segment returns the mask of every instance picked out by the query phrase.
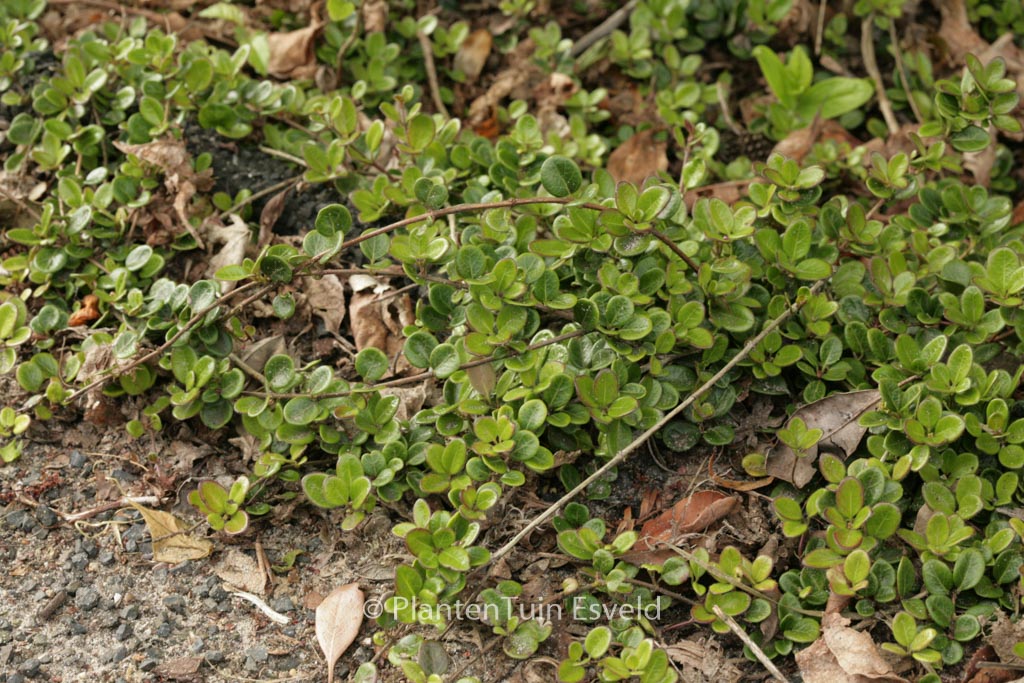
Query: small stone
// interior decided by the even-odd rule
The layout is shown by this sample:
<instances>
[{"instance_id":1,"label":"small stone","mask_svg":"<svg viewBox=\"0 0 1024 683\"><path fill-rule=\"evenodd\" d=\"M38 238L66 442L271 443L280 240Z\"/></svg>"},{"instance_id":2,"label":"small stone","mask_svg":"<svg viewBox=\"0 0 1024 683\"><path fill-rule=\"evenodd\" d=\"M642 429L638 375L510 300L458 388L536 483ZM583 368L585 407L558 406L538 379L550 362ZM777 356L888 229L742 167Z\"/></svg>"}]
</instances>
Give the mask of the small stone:
<instances>
[{"instance_id":1,"label":"small stone","mask_svg":"<svg viewBox=\"0 0 1024 683\"><path fill-rule=\"evenodd\" d=\"M138 619L140 615L140 611L137 605L131 605L121 609L120 612L120 618L124 620L134 620Z\"/></svg>"},{"instance_id":2,"label":"small stone","mask_svg":"<svg viewBox=\"0 0 1024 683\"><path fill-rule=\"evenodd\" d=\"M293 601L288 597L275 598L270 602L270 606L276 611L281 612L286 612L293 611L295 608Z\"/></svg>"},{"instance_id":3,"label":"small stone","mask_svg":"<svg viewBox=\"0 0 1024 683\"><path fill-rule=\"evenodd\" d=\"M82 467L86 464L88 460L84 454L77 450L73 450L70 455L69 460L69 465L73 468L77 469Z\"/></svg>"},{"instance_id":4,"label":"small stone","mask_svg":"<svg viewBox=\"0 0 1024 683\"><path fill-rule=\"evenodd\" d=\"M75 606L79 609L85 611L91 610L99 604L101 597L99 593L94 589L90 587L83 587L76 593L75 600Z\"/></svg>"},{"instance_id":5,"label":"small stone","mask_svg":"<svg viewBox=\"0 0 1024 683\"><path fill-rule=\"evenodd\" d=\"M113 553L105 550L99 553L98 560L102 565L107 566L113 564L115 558Z\"/></svg>"},{"instance_id":6,"label":"small stone","mask_svg":"<svg viewBox=\"0 0 1024 683\"><path fill-rule=\"evenodd\" d=\"M223 653L218 650L206 652L205 657L206 661L212 664L219 664L225 661L225 657Z\"/></svg>"},{"instance_id":7,"label":"small stone","mask_svg":"<svg viewBox=\"0 0 1024 683\"><path fill-rule=\"evenodd\" d=\"M46 506L41 506L36 509L36 517L40 524L45 527L51 527L56 526L58 522L58 518L55 512L50 508Z\"/></svg>"},{"instance_id":8,"label":"small stone","mask_svg":"<svg viewBox=\"0 0 1024 683\"><path fill-rule=\"evenodd\" d=\"M151 671L157 666L158 662L155 658L146 658L140 663L139 668L141 671L146 672Z\"/></svg>"},{"instance_id":9,"label":"small stone","mask_svg":"<svg viewBox=\"0 0 1024 683\"><path fill-rule=\"evenodd\" d=\"M173 612L184 615L186 610L187 603L184 597L180 595L173 594L166 596L163 600L163 605L168 609Z\"/></svg>"},{"instance_id":10,"label":"small stone","mask_svg":"<svg viewBox=\"0 0 1024 683\"><path fill-rule=\"evenodd\" d=\"M128 638L132 635L133 631L132 625L127 623L123 623L115 630L115 637L117 641L122 642Z\"/></svg>"},{"instance_id":11,"label":"small stone","mask_svg":"<svg viewBox=\"0 0 1024 683\"><path fill-rule=\"evenodd\" d=\"M269 655L267 649L263 647L256 647L245 650L245 655L255 661L261 663L267 661Z\"/></svg>"},{"instance_id":12,"label":"small stone","mask_svg":"<svg viewBox=\"0 0 1024 683\"><path fill-rule=\"evenodd\" d=\"M209 592L209 597L217 601L225 600L228 596L228 593L221 587L218 585L211 588Z\"/></svg>"},{"instance_id":13,"label":"small stone","mask_svg":"<svg viewBox=\"0 0 1024 683\"><path fill-rule=\"evenodd\" d=\"M203 638L197 638L195 642L191 646L191 650L193 654L199 654L203 649L205 645Z\"/></svg>"},{"instance_id":14,"label":"small stone","mask_svg":"<svg viewBox=\"0 0 1024 683\"><path fill-rule=\"evenodd\" d=\"M41 663L37 658L31 658L19 664L17 668L19 673L29 677L34 677L39 671Z\"/></svg>"},{"instance_id":15,"label":"small stone","mask_svg":"<svg viewBox=\"0 0 1024 683\"><path fill-rule=\"evenodd\" d=\"M88 632L88 629L82 624L76 621L69 622L69 633L73 636L78 635L82 635Z\"/></svg>"},{"instance_id":16,"label":"small stone","mask_svg":"<svg viewBox=\"0 0 1024 683\"><path fill-rule=\"evenodd\" d=\"M25 683L25 677L20 673L14 673L7 677L6 683Z\"/></svg>"},{"instance_id":17,"label":"small stone","mask_svg":"<svg viewBox=\"0 0 1024 683\"><path fill-rule=\"evenodd\" d=\"M173 630L173 625L168 622L163 622L159 624L155 630L156 635L161 638L166 638L170 636Z\"/></svg>"},{"instance_id":18,"label":"small stone","mask_svg":"<svg viewBox=\"0 0 1024 683\"><path fill-rule=\"evenodd\" d=\"M117 647L115 650L107 652L105 660L114 664L125 659L128 655L128 651L126 647L122 645Z\"/></svg>"},{"instance_id":19,"label":"small stone","mask_svg":"<svg viewBox=\"0 0 1024 683\"><path fill-rule=\"evenodd\" d=\"M278 671L287 671L298 668L300 665L300 660L294 655L278 659L275 661L274 666Z\"/></svg>"}]
</instances>

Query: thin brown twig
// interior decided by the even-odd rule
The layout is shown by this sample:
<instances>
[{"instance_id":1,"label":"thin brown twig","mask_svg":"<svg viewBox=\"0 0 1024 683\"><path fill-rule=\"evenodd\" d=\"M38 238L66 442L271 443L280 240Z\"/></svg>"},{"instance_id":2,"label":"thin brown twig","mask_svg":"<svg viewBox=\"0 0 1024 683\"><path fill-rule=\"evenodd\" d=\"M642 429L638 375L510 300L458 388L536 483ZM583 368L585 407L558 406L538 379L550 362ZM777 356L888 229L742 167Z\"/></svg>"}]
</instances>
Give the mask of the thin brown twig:
<instances>
[{"instance_id":1,"label":"thin brown twig","mask_svg":"<svg viewBox=\"0 0 1024 683\"><path fill-rule=\"evenodd\" d=\"M689 268L696 274L699 269L698 265L683 251L679 245L659 230L653 229L649 231L682 260L686 263Z\"/></svg>"},{"instance_id":2,"label":"thin brown twig","mask_svg":"<svg viewBox=\"0 0 1024 683\"><path fill-rule=\"evenodd\" d=\"M641 445L707 392L730 371L750 354L762 340L805 304L807 299L798 299L779 315L767 324L761 332L749 340L740 351L706 382L656 423L633 440L618 453L561 498L532 520L510 540L493 554L489 564L492 564L509 553L520 541L553 516L566 504L574 499L595 481L623 461ZM822 279L811 288L810 293L814 295L826 282Z\"/></svg>"},{"instance_id":3,"label":"thin brown twig","mask_svg":"<svg viewBox=\"0 0 1024 683\"><path fill-rule=\"evenodd\" d=\"M885 92L885 86L877 64L873 37L874 15L872 11L863 21L861 27L861 51L865 69L874 83L879 106L890 135L895 135L899 130L899 124L893 112L891 104Z\"/></svg>"},{"instance_id":4,"label":"thin brown twig","mask_svg":"<svg viewBox=\"0 0 1024 683\"><path fill-rule=\"evenodd\" d=\"M220 212L216 217L220 218L236 212L255 201L263 197L294 185L303 180L304 174L299 174L277 183L252 194L225 210Z\"/></svg>"},{"instance_id":5,"label":"thin brown twig","mask_svg":"<svg viewBox=\"0 0 1024 683\"><path fill-rule=\"evenodd\" d=\"M596 27L576 41L571 48L570 55L575 58L579 56L595 43L610 34L624 22L625 22L640 0L630 0L627 4L617 10Z\"/></svg>"},{"instance_id":6,"label":"thin brown twig","mask_svg":"<svg viewBox=\"0 0 1024 683\"><path fill-rule=\"evenodd\" d=\"M144 364L158 357L189 331L205 317L207 313L223 303L232 296L256 286L257 282L253 281L245 284L223 295L208 306L195 313L172 337L152 351L133 361L123 368L118 368L118 372L123 375ZM62 403L66 405L98 386L109 380L112 376L107 373L67 396Z\"/></svg>"},{"instance_id":7,"label":"thin brown twig","mask_svg":"<svg viewBox=\"0 0 1024 683\"><path fill-rule=\"evenodd\" d=\"M716 616L727 625L730 630L747 646L762 665L779 681L783 683L788 683L788 681L760 648L735 621L732 617L723 612L719 605L713 605L712 609Z\"/></svg>"},{"instance_id":8,"label":"thin brown twig","mask_svg":"<svg viewBox=\"0 0 1024 683\"><path fill-rule=\"evenodd\" d=\"M451 117L441 98L440 89L433 53L432 44L428 35L422 32L417 32L417 37L422 49L425 67L431 98L437 112L443 115L446 119Z\"/></svg>"},{"instance_id":9,"label":"thin brown twig","mask_svg":"<svg viewBox=\"0 0 1024 683\"><path fill-rule=\"evenodd\" d=\"M889 35L901 81L904 91L907 97L908 103L915 117L919 124L923 124L925 120L914 98L907 72L902 56L902 52L896 31L895 21L890 18L889 25Z\"/></svg>"}]
</instances>

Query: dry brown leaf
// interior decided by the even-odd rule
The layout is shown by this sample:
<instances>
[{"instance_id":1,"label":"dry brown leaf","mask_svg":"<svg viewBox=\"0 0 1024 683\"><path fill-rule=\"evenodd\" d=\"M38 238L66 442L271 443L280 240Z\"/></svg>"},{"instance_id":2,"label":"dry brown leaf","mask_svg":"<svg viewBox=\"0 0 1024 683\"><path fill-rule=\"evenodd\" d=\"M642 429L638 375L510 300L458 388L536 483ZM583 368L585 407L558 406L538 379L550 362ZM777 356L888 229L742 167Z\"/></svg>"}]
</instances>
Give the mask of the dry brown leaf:
<instances>
[{"instance_id":1,"label":"dry brown leaf","mask_svg":"<svg viewBox=\"0 0 1024 683\"><path fill-rule=\"evenodd\" d=\"M231 586L233 590L240 590L259 595L264 595L266 590L267 576L256 560L237 549L232 548L221 559L214 568L214 573L220 578Z\"/></svg>"},{"instance_id":2,"label":"dry brown leaf","mask_svg":"<svg viewBox=\"0 0 1024 683\"><path fill-rule=\"evenodd\" d=\"M681 667L683 681L718 681L729 682L741 680L744 676L741 670L735 666L717 641L703 638L696 640L682 640L667 647L666 652L671 660Z\"/></svg>"},{"instance_id":3,"label":"dry brown leaf","mask_svg":"<svg viewBox=\"0 0 1024 683\"><path fill-rule=\"evenodd\" d=\"M669 509L644 524L639 534L640 538L634 546L635 550L650 550L663 543L673 543L682 535L703 531L712 524L728 515L738 503L738 499L716 491L699 491L678 501Z\"/></svg>"},{"instance_id":4,"label":"dry brown leaf","mask_svg":"<svg viewBox=\"0 0 1024 683\"><path fill-rule=\"evenodd\" d=\"M257 245L260 250L270 242L273 232L273 228L279 219L285 207L287 198L291 191L292 187L290 186L276 194L265 204L261 212L259 223L260 227Z\"/></svg>"},{"instance_id":5,"label":"dry brown leaf","mask_svg":"<svg viewBox=\"0 0 1024 683\"><path fill-rule=\"evenodd\" d=\"M467 83L472 84L478 79L491 53L493 42L492 34L484 27L471 33L461 45L453 60L454 67L465 74Z\"/></svg>"},{"instance_id":6,"label":"dry brown leaf","mask_svg":"<svg viewBox=\"0 0 1024 683\"><path fill-rule=\"evenodd\" d=\"M95 295L89 294L84 297L82 301L82 307L71 315L68 320L67 327L74 327L87 324L99 318L100 314L98 307L99 300Z\"/></svg>"},{"instance_id":7,"label":"dry brown leaf","mask_svg":"<svg viewBox=\"0 0 1024 683\"><path fill-rule=\"evenodd\" d=\"M329 274L319 278L307 277L303 279L304 293L313 313L323 320L327 332L333 335L338 334L346 313L344 285L336 275Z\"/></svg>"},{"instance_id":8,"label":"dry brown leaf","mask_svg":"<svg viewBox=\"0 0 1024 683\"><path fill-rule=\"evenodd\" d=\"M415 317L411 298L406 293L396 297L390 290L390 286L364 275L350 277L350 284L354 292L350 303L350 326L357 351L370 347L381 349L395 365L397 375L411 368L402 351L405 343L404 328L413 323Z\"/></svg>"},{"instance_id":9,"label":"dry brown leaf","mask_svg":"<svg viewBox=\"0 0 1024 683\"><path fill-rule=\"evenodd\" d=\"M355 582L340 587L331 592L316 608L316 632L318 641L324 653L328 667L328 683L334 683L334 667L338 659L355 639L361 626L364 615L363 608L365 600L364 595Z\"/></svg>"},{"instance_id":10,"label":"dry brown leaf","mask_svg":"<svg viewBox=\"0 0 1024 683\"><path fill-rule=\"evenodd\" d=\"M654 140L656 130L648 129L635 134L610 154L607 164L607 170L617 182L629 182L640 187L648 177L655 176L668 168L667 143L663 140Z\"/></svg>"},{"instance_id":11,"label":"dry brown leaf","mask_svg":"<svg viewBox=\"0 0 1024 683\"><path fill-rule=\"evenodd\" d=\"M212 183L212 175L209 170L201 174L196 174L191 163L191 159L183 140L169 136L147 143L139 144L113 143L123 153L135 156L144 162L160 168L164 174L164 184L173 199L173 206L182 227L192 234L200 248L206 248L203 240L189 223L188 205L198 189L209 189Z\"/></svg>"},{"instance_id":12,"label":"dry brown leaf","mask_svg":"<svg viewBox=\"0 0 1024 683\"><path fill-rule=\"evenodd\" d=\"M280 79L301 79L310 78L315 74L317 67L313 47L314 39L323 23L315 22L310 26L292 31L271 33L267 37L269 55L267 70L270 75Z\"/></svg>"},{"instance_id":13,"label":"dry brown leaf","mask_svg":"<svg viewBox=\"0 0 1024 683\"><path fill-rule=\"evenodd\" d=\"M736 203L746 195L746 191L752 180L740 180L736 181L726 181L689 190L683 194L683 201L691 211L698 200L704 198L717 198L730 205Z\"/></svg>"},{"instance_id":14,"label":"dry brown leaf","mask_svg":"<svg viewBox=\"0 0 1024 683\"><path fill-rule=\"evenodd\" d=\"M998 611L995 622L992 626L988 643L992 645L1001 662L1018 666L1024 665L1024 659L1016 655L1014 648L1018 642L1024 641L1024 622L1014 622L1004 612Z\"/></svg>"},{"instance_id":15,"label":"dry brown leaf","mask_svg":"<svg viewBox=\"0 0 1024 683\"><path fill-rule=\"evenodd\" d=\"M251 232L249 227L241 217L236 214L229 214L229 225L211 224L208 230L208 235L212 243L221 245L221 249L211 256L209 260L208 274L212 276L221 268L225 266L242 264L246 250L251 238ZM226 293L235 287L236 282L232 281L222 281L221 286L222 292Z\"/></svg>"},{"instance_id":16,"label":"dry brown leaf","mask_svg":"<svg viewBox=\"0 0 1024 683\"><path fill-rule=\"evenodd\" d=\"M173 659L164 662L154 669L154 673L160 677L172 680L192 680L197 673L203 661L203 657L182 657Z\"/></svg>"},{"instance_id":17,"label":"dry brown leaf","mask_svg":"<svg viewBox=\"0 0 1024 683\"><path fill-rule=\"evenodd\" d=\"M1016 80L1018 94L1024 95L1024 51L1014 43L1015 36L1011 33L1004 34L991 44L979 35L971 24L964 0L936 0L943 18L937 35L944 43L951 63L957 66L963 65L965 56L969 53L974 55L983 63L987 63L998 57L1004 60L1007 70L1007 77Z\"/></svg>"},{"instance_id":18,"label":"dry brown leaf","mask_svg":"<svg viewBox=\"0 0 1024 683\"><path fill-rule=\"evenodd\" d=\"M526 90L523 99L537 82L544 76L544 72L536 65L532 63L531 58L535 45L531 38L520 42L509 58L509 66L497 74L487 91L472 102L469 108L468 122L475 129L493 115L497 108L506 97L519 95L521 90Z\"/></svg>"},{"instance_id":19,"label":"dry brown leaf","mask_svg":"<svg viewBox=\"0 0 1024 683\"><path fill-rule=\"evenodd\" d=\"M152 540L154 561L175 564L189 560L200 559L209 555L212 550L212 543L204 538L193 538L188 533L190 527L170 513L148 509L136 503L131 505L141 513Z\"/></svg>"},{"instance_id":20,"label":"dry brown leaf","mask_svg":"<svg viewBox=\"0 0 1024 683\"><path fill-rule=\"evenodd\" d=\"M891 664L882 656L868 633L849 628L850 621L838 614L828 613L822 618L822 636L809 647L797 653L796 659L805 683L868 683L878 681L897 683L906 681L893 671Z\"/></svg>"},{"instance_id":21,"label":"dry brown leaf","mask_svg":"<svg viewBox=\"0 0 1024 683\"><path fill-rule=\"evenodd\" d=\"M387 21L389 12L388 3L384 0L368 0L362 4L362 16L365 33L383 32L387 27Z\"/></svg>"},{"instance_id":22,"label":"dry brown leaf","mask_svg":"<svg viewBox=\"0 0 1024 683\"><path fill-rule=\"evenodd\" d=\"M854 392L834 394L802 407L794 413L791 419L798 418L803 420L808 429L821 429L823 434L819 442L802 457L798 458L793 450L781 442L767 454L767 474L789 482L800 488L807 484L814 476L819 451L823 449L845 457L851 454L858 446L866 430L859 425L859 417L878 403L881 394L876 390L863 390Z\"/></svg>"}]
</instances>

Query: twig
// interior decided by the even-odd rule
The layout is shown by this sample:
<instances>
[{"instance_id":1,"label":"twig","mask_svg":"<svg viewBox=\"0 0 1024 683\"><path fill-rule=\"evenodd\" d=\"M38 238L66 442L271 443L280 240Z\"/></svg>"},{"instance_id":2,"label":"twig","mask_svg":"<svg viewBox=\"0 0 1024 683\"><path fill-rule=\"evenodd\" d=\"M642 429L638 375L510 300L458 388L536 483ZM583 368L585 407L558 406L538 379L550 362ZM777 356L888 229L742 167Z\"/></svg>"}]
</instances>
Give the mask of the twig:
<instances>
[{"instance_id":1,"label":"twig","mask_svg":"<svg viewBox=\"0 0 1024 683\"><path fill-rule=\"evenodd\" d=\"M220 218L236 212L260 198L296 184L302 180L304 174L300 174L286 179L252 194L225 210L220 212L217 216Z\"/></svg>"},{"instance_id":2,"label":"twig","mask_svg":"<svg viewBox=\"0 0 1024 683\"><path fill-rule=\"evenodd\" d=\"M441 114L446 118L451 118L441 98L439 85L433 53L432 45L429 36L422 32L417 32L417 37L421 46L423 54L424 62L430 92L433 103L437 112Z\"/></svg>"},{"instance_id":3,"label":"twig","mask_svg":"<svg viewBox=\"0 0 1024 683\"><path fill-rule=\"evenodd\" d=\"M118 500L108 502L93 508L76 513L64 513L55 511L65 522L77 522L94 516L110 510L126 507L132 504L146 504L155 506L161 504L161 499L156 496L125 496Z\"/></svg>"},{"instance_id":4,"label":"twig","mask_svg":"<svg viewBox=\"0 0 1024 683\"><path fill-rule=\"evenodd\" d=\"M613 13L600 24L575 42L570 52L570 56L574 58L579 56L595 43L611 33L623 23L624 23L640 0L630 0L628 3Z\"/></svg>"},{"instance_id":5,"label":"twig","mask_svg":"<svg viewBox=\"0 0 1024 683\"><path fill-rule=\"evenodd\" d=\"M696 274L699 269L698 265L672 240L666 235L660 231L652 228L649 232L652 234L664 244L675 254L686 263L689 268Z\"/></svg>"},{"instance_id":6,"label":"twig","mask_svg":"<svg viewBox=\"0 0 1024 683\"><path fill-rule=\"evenodd\" d=\"M913 96L909 80L903 59L894 20L890 19L889 24L889 32L891 44L893 48L894 55L904 91L907 97L909 105L918 123L923 124L924 119Z\"/></svg>"},{"instance_id":7,"label":"twig","mask_svg":"<svg viewBox=\"0 0 1024 683\"><path fill-rule=\"evenodd\" d=\"M732 632L747 646L762 665L779 681L783 683L788 683L788 681L759 647L745 632L735 621L732 617L724 613L719 605L714 605L712 609L716 616L727 625Z\"/></svg>"},{"instance_id":8,"label":"twig","mask_svg":"<svg viewBox=\"0 0 1024 683\"><path fill-rule=\"evenodd\" d=\"M761 332L749 340L736 356L731 359L713 376L655 424L637 437L607 462L529 523L509 541L492 555L490 563L495 562L509 553L524 538L554 515L567 503L571 501L609 470L623 461L634 451L684 410L705 394L733 368L746 358L760 342L806 303L806 299L798 299L777 317L767 324ZM815 293L825 284L823 280L816 283L810 290L811 294Z\"/></svg>"},{"instance_id":9,"label":"twig","mask_svg":"<svg viewBox=\"0 0 1024 683\"><path fill-rule=\"evenodd\" d=\"M820 56L822 47L825 22L825 12L827 5L827 0L820 0L819 4L815 38L815 46L814 50L815 56Z\"/></svg>"},{"instance_id":10,"label":"twig","mask_svg":"<svg viewBox=\"0 0 1024 683\"><path fill-rule=\"evenodd\" d=\"M149 353L133 361L123 368L117 368L118 372L123 375L140 366L158 357L200 322L212 310L234 295L252 288L258 284L254 281L245 284L223 295L208 306L195 313L171 338ZM111 379L112 375L106 374L100 377L72 393L64 399L63 404L68 405L73 401L98 386Z\"/></svg>"},{"instance_id":11,"label":"twig","mask_svg":"<svg viewBox=\"0 0 1024 683\"><path fill-rule=\"evenodd\" d=\"M232 592L232 595L249 601L262 611L267 617L276 623L284 625L290 623L290 618L275 611L261 599L257 596L251 593L242 591Z\"/></svg>"},{"instance_id":12,"label":"twig","mask_svg":"<svg viewBox=\"0 0 1024 683\"><path fill-rule=\"evenodd\" d=\"M277 157L304 168L308 168L307 162L303 159L292 154L263 145L258 147L258 150L268 155Z\"/></svg>"},{"instance_id":13,"label":"twig","mask_svg":"<svg viewBox=\"0 0 1024 683\"><path fill-rule=\"evenodd\" d=\"M865 68L874 83L879 106L890 135L895 135L900 128L892 109L891 103L886 95L884 83L877 64L873 38L874 13L872 11L863 21L861 27L861 50Z\"/></svg>"},{"instance_id":14,"label":"twig","mask_svg":"<svg viewBox=\"0 0 1024 683\"><path fill-rule=\"evenodd\" d=\"M318 399L337 398L349 396L354 393L373 391L380 389L412 384L435 377L432 371L426 371L421 373L384 382L368 385L364 388L353 389L346 391L318 394L312 395ZM522 351L511 350L511 355L500 358L490 356L481 358L461 364L458 369L462 370L510 358L569 339L587 334L588 330L580 329L559 335L528 346ZM285 399L311 396L308 392L277 392L245 391L244 394L258 396L272 396L278 399Z\"/></svg>"}]
</instances>

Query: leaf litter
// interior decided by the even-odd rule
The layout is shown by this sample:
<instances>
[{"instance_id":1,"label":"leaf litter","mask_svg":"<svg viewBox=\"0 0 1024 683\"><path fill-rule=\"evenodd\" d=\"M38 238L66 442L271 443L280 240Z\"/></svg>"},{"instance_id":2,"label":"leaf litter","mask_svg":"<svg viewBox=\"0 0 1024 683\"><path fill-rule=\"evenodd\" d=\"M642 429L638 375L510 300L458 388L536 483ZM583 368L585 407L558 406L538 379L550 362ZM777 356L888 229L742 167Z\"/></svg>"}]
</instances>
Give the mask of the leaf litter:
<instances>
[{"instance_id":1,"label":"leaf litter","mask_svg":"<svg viewBox=\"0 0 1024 683\"><path fill-rule=\"evenodd\" d=\"M780 443L767 454L767 474L789 482L800 488L810 482L816 472L816 464L819 452L823 450L846 457L853 453L861 442L866 429L859 424L859 417L878 403L881 394L876 390L864 390L852 392L834 394L798 409L790 419L801 418L809 429L821 429L824 435L801 458L786 444Z\"/></svg>"},{"instance_id":2,"label":"leaf litter","mask_svg":"<svg viewBox=\"0 0 1024 683\"><path fill-rule=\"evenodd\" d=\"M336 662L357 636L364 617L363 607L365 600L363 592L355 582L335 588L316 608L316 635L321 648L325 656L328 669L328 683L334 683L334 669Z\"/></svg>"}]
</instances>

